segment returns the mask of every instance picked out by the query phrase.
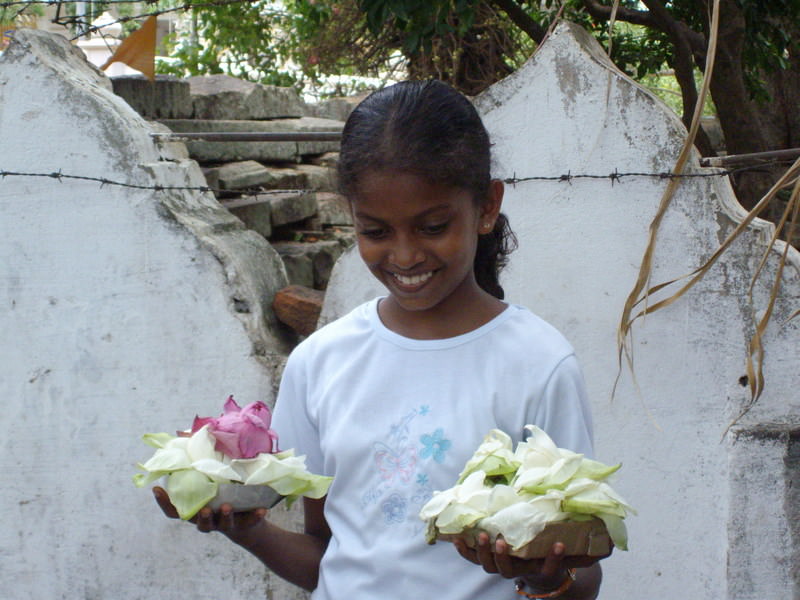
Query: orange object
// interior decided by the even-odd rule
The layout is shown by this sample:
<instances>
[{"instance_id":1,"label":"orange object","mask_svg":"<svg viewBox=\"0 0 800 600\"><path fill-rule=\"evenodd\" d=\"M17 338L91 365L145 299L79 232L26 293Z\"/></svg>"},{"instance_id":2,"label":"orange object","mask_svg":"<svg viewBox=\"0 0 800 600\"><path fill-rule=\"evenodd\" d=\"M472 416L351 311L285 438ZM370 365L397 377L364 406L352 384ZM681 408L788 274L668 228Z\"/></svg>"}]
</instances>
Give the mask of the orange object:
<instances>
[{"instance_id":1,"label":"orange object","mask_svg":"<svg viewBox=\"0 0 800 600\"><path fill-rule=\"evenodd\" d=\"M535 594L524 592L526 586L523 580L519 580L516 584L516 593L527 598L532 599L558 598L570 588L576 577L576 569L568 569L566 577L561 585L556 589L549 592Z\"/></svg>"},{"instance_id":2,"label":"orange object","mask_svg":"<svg viewBox=\"0 0 800 600\"><path fill-rule=\"evenodd\" d=\"M141 27L124 39L112 56L99 68L105 71L113 62L121 62L143 73L150 81L154 81L155 77L156 16L149 16Z\"/></svg>"}]
</instances>

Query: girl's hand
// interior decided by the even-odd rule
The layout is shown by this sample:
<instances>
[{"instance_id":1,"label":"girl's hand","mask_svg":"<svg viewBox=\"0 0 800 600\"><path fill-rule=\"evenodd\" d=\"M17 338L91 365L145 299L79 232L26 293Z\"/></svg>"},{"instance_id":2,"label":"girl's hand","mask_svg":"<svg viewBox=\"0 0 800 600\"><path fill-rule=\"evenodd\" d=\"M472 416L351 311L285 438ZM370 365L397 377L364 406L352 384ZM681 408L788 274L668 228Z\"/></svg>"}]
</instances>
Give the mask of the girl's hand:
<instances>
[{"instance_id":1,"label":"girl's hand","mask_svg":"<svg viewBox=\"0 0 800 600\"><path fill-rule=\"evenodd\" d=\"M553 578L563 578L564 569L589 567L606 556L564 556L564 546L561 542L554 543L545 559L523 559L509 555L510 547L503 539L498 539L493 547L486 532L478 535L476 548L471 548L461 539L457 539L454 543L460 555L471 562L481 566L487 573L495 573L510 579L522 576L532 576L543 581Z\"/></svg>"},{"instance_id":2,"label":"girl's hand","mask_svg":"<svg viewBox=\"0 0 800 600\"><path fill-rule=\"evenodd\" d=\"M230 504L223 504L217 512L208 507L202 508L189 522L194 523L199 531L206 533L213 531L218 531L225 535L238 544L244 545L255 540L257 526L262 522L268 511L264 508L259 508L251 511L239 512L234 512ZM156 486L153 490L156 501L166 516L170 518L179 518L178 512L172 504L166 492L163 488Z\"/></svg>"}]
</instances>

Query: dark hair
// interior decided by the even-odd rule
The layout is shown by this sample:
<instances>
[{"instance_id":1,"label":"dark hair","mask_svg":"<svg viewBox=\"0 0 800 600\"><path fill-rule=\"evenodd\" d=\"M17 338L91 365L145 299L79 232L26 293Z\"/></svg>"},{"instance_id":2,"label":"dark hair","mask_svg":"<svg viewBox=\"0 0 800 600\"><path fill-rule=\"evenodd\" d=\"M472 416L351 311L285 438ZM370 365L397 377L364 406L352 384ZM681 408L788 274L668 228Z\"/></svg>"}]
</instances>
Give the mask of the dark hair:
<instances>
[{"instance_id":1,"label":"dark hair","mask_svg":"<svg viewBox=\"0 0 800 600\"><path fill-rule=\"evenodd\" d=\"M338 164L338 181L341 194L354 199L359 184L365 173L381 170L389 170L412 173L429 181L469 190L477 204L482 204L488 198L491 182L491 145L488 134L476 110L469 100L453 88L439 80L401 82L372 93L353 110L344 127ZM507 262L507 256L516 248L516 239L505 216L501 214L496 221L493 231L479 236L474 265L476 279L481 288L501 300L505 296L497 277Z\"/></svg>"}]
</instances>

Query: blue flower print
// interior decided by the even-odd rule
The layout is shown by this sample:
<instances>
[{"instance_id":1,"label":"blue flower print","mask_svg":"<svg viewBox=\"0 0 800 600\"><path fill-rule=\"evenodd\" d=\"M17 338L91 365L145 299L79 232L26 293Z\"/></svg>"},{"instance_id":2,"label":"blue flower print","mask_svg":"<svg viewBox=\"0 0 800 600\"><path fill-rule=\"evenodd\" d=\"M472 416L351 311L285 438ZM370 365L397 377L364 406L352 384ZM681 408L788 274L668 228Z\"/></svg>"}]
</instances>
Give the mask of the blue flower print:
<instances>
[{"instance_id":1,"label":"blue flower print","mask_svg":"<svg viewBox=\"0 0 800 600\"><path fill-rule=\"evenodd\" d=\"M395 492L389 496L381 505L386 523L401 523L405 520L406 514L406 502L404 498Z\"/></svg>"},{"instance_id":2,"label":"blue flower print","mask_svg":"<svg viewBox=\"0 0 800 600\"><path fill-rule=\"evenodd\" d=\"M421 486L423 486L427 485L428 481L428 475L423 473L419 473L417 477L417 484Z\"/></svg>"},{"instance_id":3,"label":"blue flower print","mask_svg":"<svg viewBox=\"0 0 800 600\"><path fill-rule=\"evenodd\" d=\"M445 453L451 446L451 441L443 438L443 431L440 427L432 434L425 434L421 436L420 440L424 447L419 454L422 459L432 457L438 463L443 463L445 458Z\"/></svg>"},{"instance_id":4,"label":"blue flower print","mask_svg":"<svg viewBox=\"0 0 800 600\"><path fill-rule=\"evenodd\" d=\"M425 416L429 414L430 410L431 410L429 405L421 405L419 409L419 413L421 416Z\"/></svg>"}]
</instances>

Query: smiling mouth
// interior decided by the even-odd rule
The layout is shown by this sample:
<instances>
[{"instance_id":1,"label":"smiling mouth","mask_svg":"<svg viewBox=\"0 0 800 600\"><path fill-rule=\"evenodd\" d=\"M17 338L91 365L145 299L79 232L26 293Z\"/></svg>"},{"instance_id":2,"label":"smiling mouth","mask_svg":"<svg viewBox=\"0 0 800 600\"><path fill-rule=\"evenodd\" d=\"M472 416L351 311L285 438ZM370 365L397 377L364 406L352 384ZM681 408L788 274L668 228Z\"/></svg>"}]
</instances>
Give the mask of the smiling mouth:
<instances>
[{"instance_id":1,"label":"smiling mouth","mask_svg":"<svg viewBox=\"0 0 800 600\"><path fill-rule=\"evenodd\" d=\"M405 286L417 286L423 284L433 276L433 271L430 271L410 276L406 276L396 273L392 273L393 277L401 284Z\"/></svg>"}]
</instances>

